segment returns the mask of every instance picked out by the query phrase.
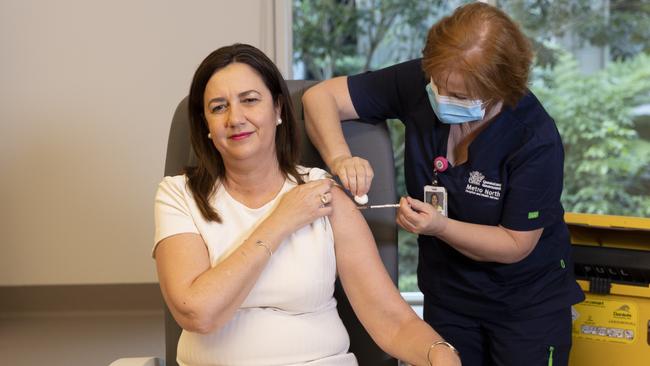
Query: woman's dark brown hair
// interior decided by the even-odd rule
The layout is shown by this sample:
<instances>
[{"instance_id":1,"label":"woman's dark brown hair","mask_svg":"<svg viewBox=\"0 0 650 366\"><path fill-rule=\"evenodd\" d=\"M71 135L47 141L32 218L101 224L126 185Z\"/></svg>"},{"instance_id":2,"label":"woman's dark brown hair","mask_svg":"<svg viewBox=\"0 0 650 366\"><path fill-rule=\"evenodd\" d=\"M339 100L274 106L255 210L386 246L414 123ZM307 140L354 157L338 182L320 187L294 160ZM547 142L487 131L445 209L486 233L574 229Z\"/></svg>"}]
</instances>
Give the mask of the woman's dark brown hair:
<instances>
[{"instance_id":1,"label":"woman's dark brown hair","mask_svg":"<svg viewBox=\"0 0 650 366\"><path fill-rule=\"evenodd\" d=\"M196 167L188 167L185 172L188 178L188 185L201 212L205 219L209 221L221 222L221 218L209 202L217 187L217 182L225 178L225 166L221 155L207 136L209 132L204 113L204 93L208 82L214 73L233 63L243 63L254 69L259 75L270 92L276 106L280 106L283 123L277 126L275 141L275 147L280 170L286 178L291 177L300 184L304 182L295 168L299 161L299 140L294 111L286 84L281 74L275 65L263 52L252 46L244 44L234 44L216 50L206 57L195 72L190 89L189 100L189 114L191 137L191 143L198 162Z\"/></svg>"},{"instance_id":2,"label":"woman's dark brown hair","mask_svg":"<svg viewBox=\"0 0 650 366\"><path fill-rule=\"evenodd\" d=\"M457 73L462 77L472 98L480 99L492 106L500 101L513 108L527 92L528 78L533 56L530 43L517 24L498 8L484 3L471 3L458 8L449 16L442 19L430 29L424 50L422 63L425 74L437 84L443 86L450 73Z\"/></svg>"}]
</instances>

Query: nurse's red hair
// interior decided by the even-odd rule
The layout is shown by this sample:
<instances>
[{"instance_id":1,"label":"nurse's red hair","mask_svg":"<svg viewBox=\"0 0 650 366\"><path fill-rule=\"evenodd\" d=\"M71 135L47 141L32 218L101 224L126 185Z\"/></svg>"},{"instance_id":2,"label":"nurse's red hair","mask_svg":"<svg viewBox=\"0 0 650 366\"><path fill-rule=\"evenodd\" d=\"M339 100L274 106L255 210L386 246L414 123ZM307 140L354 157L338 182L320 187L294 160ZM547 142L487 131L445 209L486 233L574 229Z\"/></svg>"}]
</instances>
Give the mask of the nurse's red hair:
<instances>
[{"instance_id":1,"label":"nurse's red hair","mask_svg":"<svg viewBox=\"0 0 650 366\"><path fill-rule=\"evenodd\" d=\"M500 10L487 4L476 2L457 8L453 14L442 19L430 29L424 50L422 63L425 74L434 80L437 85L444 85L451 72L459 74L465 82L470 97L482 100L490 105L503 101L505 105L514 106L527 92L528 78L533 56L530 43L516 23Z\"/></svg>"}]
</instances>

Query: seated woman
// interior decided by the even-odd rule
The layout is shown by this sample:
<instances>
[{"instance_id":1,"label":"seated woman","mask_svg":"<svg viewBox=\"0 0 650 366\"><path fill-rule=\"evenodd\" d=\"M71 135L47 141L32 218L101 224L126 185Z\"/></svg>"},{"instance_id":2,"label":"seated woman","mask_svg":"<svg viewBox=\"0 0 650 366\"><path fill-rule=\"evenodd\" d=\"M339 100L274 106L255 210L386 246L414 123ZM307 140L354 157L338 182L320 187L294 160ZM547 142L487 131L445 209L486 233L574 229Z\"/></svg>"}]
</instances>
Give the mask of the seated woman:
<instances>
[{"instance_id":1,"label":"seated woman","mask_svg":"<svg viewBox=\"0 0 650 366\"><path fill-rule=\"evenodd\" d=\"M251 46L237 44L215 50L201 63L193 78L189 100L192 145L199 164L180 176L166 177L159 186L155 203L156 230L154 251L162 293L174 317L184 330L178 343L178 363L184 365L357 365L354 355L348 352L349 338L337 312L333 291L337 271L356 315L379 346L389 353L414 365L461 365L455 350L415 314L401 297L384 269L368 226L352 202L321 169L298 166L298 138L293 110L285 82L275 66L262 52Z\"/></svg>"}]
</instances>

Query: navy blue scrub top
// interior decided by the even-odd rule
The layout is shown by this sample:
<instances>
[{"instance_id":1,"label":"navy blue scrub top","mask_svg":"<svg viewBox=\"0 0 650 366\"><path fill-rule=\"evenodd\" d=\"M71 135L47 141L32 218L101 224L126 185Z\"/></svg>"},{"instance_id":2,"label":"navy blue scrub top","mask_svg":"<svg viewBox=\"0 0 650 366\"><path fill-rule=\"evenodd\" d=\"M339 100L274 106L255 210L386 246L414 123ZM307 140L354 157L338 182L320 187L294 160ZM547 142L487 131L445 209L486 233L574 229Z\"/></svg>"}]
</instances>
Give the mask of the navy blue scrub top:
<instances>
[{"instance_id":1,"label":"navy blue scrub top","mask_svg":"<svg viewBox=\"0 0 650 366\"><path fill-rule=\"evenodd\" d=\"M563 180L563 146L555 124L534 95L530 92L513 108L504 106L502 110L471 143L468 149L468 161L438 174L438 184L448 189L448 216L459 221L484 225L499 225L517 231L528 231L544 227L543 233L536 247L525 259L513 264L478 262L466 257L441 240L431 236L419 235L418 284L426 300L467 315L481 317L528 317L546 314L584 300L584 296L574 279L569 233L563 219L564 211L560 202ZM386 68L349 77L348 85L353 104L358 115L367 120L401 119L405 126L405 150L404 163L407 190L410 196L422 200L424 186L432 182L434 157L446 156L449 125L441 123L434 114L425 89L428 80L421 67L421 58Z\"/></svg>"}]
</instances>

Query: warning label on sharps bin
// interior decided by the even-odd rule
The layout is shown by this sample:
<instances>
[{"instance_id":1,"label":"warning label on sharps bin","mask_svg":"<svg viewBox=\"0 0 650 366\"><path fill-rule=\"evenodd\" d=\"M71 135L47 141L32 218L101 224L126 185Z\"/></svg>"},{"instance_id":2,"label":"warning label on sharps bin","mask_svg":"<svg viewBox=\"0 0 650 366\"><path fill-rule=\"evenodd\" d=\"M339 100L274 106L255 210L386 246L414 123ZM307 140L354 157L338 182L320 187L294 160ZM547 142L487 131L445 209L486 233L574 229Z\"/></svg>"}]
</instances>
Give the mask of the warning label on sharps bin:
<instances>
[{"instance_id":1,"label":"warning label on sharps bin","mask_svg":"<svg viewBox=\"0 0 650 366\"><path fill-rule=\"evenodd\" d=\"M588 297L584 302L574 305L573 320L573 335L574 339L585 339L604 342L623 343L633 343L635 339L636 335L638 316L637 307L635 303L610 300L597 299Z\"/></svg>"}]
</instances>

